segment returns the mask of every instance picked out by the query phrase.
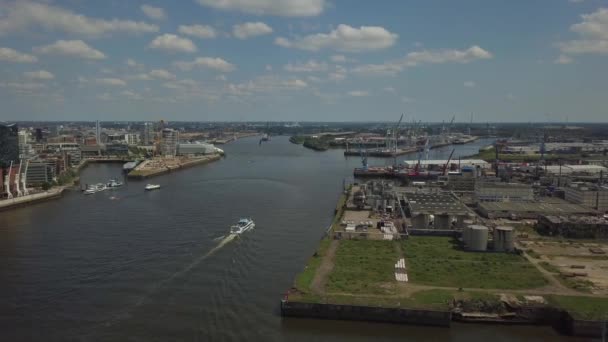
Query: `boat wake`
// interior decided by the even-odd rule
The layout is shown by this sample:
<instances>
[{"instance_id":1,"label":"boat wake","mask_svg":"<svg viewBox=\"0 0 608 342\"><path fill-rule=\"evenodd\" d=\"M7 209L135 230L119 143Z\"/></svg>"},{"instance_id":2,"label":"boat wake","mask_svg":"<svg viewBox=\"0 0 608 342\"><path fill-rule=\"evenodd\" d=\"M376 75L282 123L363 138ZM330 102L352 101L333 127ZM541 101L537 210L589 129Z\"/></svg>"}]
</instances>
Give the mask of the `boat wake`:
<instances>
[{"instance_id":1,"label":"boat wake","mask_svg":"<svg viewBox=\"0 0 608 342\"><path fill-rule=\"evenodd\" d=\"M229 234L214 239L214 241L220 240L218 244L206 253L194 260L184 268L172 274L168 277L156 283L140 298L136 304L125 312L121 312L108 322L105 322L105 327L110 326L125 318L130 317L129 313L144 304L147 300L161 289L168 283L181 276L187 273L197 266L207 258L211 256L223 247L235 239L239 234Z\"/></svg>"},{"instance_id":2,"label":"boat wake","mask_svg":"<svg viewBox=\"0 0 608 342\"><path fill-rule=\"evenodd\" d=\"M139 301L135 307L142 305L149 297L155 293L165 285L173 280L178 277L183 275L187 273L200 264L204 260L212 255L237 237L237 234L231 234L222 237L224 238L213 248L203 255L194 260L184 268L174 273L165 279L162 280L155 284L149 292L143 297Z\"/></svg>"}]
</instances>

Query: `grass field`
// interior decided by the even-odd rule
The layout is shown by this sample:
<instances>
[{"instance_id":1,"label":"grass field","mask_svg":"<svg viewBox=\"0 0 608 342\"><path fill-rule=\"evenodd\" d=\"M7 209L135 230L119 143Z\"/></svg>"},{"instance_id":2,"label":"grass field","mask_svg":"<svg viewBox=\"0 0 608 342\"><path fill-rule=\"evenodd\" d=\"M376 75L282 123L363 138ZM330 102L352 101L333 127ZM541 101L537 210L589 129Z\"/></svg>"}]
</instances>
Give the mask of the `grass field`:
<instances>
[{"instance_id":1,"label":"grass field","mask_svg":"<svg viewBox=\"0 0 608 342\"><path fill-rule=\"evenodd\" d=\"M394 241L352 240L342 240L337 250L335 259L334 268L329 277L326 288L327 292L339 293L362 294L391 294L395 292L394 264L399 257Z\"/></svg>"},{"instance_id":2,"label":"grass field","mask_svg":"<svg viewBox=\"0 0 608 342\"><path fill-rule=\"evenodd\" d=\"M331 242L327 237L321 240L318 250L317 250L315 255L311 256L305 268L296 278L295 283L295 287L299 290L306 293L310 292L310 286L317 270Z\"/></svg>"},{"instance_id":3,"label":"grass field","mask_svg":"<svg viewBox=\"0 0 608 342\"><path fill-rule=\"evenodd\" d=\"M553 305L568 311L575 319L590 320L608 320L608 298L594 297L563 296L562 296L552 295L548 297L549 303Z\"/></svg>"},{"instance_id":4,"label":"grass field","mask_svg":"<svg viewBox=\"0 0 608 342\"><path fill-rule=\"evenodd\" d=\"M452 243L451 238L441 237L415 237L410 238L402 243L408 269L408 274L411 282L419 284L451 287L501 289L527 289L541 287L548 283L539 271L523 257L514 254L496 253L477 253L460 250Z\"/></svg>"}]
</instances>

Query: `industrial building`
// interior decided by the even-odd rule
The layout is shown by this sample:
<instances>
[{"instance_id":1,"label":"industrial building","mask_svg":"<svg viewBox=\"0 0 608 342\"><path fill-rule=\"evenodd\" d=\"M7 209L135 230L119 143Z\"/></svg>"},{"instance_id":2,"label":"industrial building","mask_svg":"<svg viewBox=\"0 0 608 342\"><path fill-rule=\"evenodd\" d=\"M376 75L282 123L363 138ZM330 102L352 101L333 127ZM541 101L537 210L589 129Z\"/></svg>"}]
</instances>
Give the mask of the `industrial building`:
<instances>
[{"instance_id":1,"label":"industrial building","mask_svg":"<svg viewBox=\"0 0 608 342\"><path fill-rule=\"evenodd\" d=\"M484 160L478 159L463 159L461 160L451 160L448 169L459 166L461 168L466 167L475 168L479 168L483 170L491 169L492 165ZM412 168L419 164L424 169L433 169L442 168L449 160L404 160L404 165L409 168Z\"/></svg>"},{"instance_id":2,"label":"industrial building","mask_svg":"<svg viewBox=\"0 0 608 342\"><path fill-rule=\"evenodd\" d=\"M546 215L541 215L538 220L537 227L537 231L542 234L556 236L562 236L568 238L604 239L608 238L608 219L591 216L568 216Z\"/></svg>"},{"instance_id":3,"label":"industrial building","mask_svg":"<svg viewBox=\"0 0 608 342\"><path fill-rule=\"evenodd\" d=\"M475 198L476 202L529 202L534 200L534 193L531 185L519 183L489 182L487 181L481 181L475 183Z\"/></svg>"},{"instance_id":4,"label":"industrial building","mask_svg":"<svg viewBox=\"0 0 608 342\"><path fill-rule=\"evenodd\" d=\"M454 196L450 193L446 192L438 192L434 193L404 193L403 197L412 220L412 227L415 229L428 229L431 225L435 229L447 230L456 228L452 226L452 219L455 219L456 227L459 228L464 228L464 221L469 218L472 214L469 209Z\"/></svg>"},{"instance_id":5,"label":"industrial building","mask_svg":"<svg viewBox=\"0 0 608 342\"><path fill-rule=\"evenodd\" d=\"M608 211L608 186L600 186L593 184L577 183L573 183L568 187L563 188L565 197L567 201L589 207L602 212Z\"/></svg>"},{"instance_id":6,"label":"industrial building","mask_svg":"<svg viewBox=\"0 0 608 342\"><path fill-rule=\"evenodd\" d=\"M592 215L597 214L597 211L587 207L554 198L549 201L515 202L480 202L477 207L477 211L484 217L492 219L500 218L519 219L535 219L542 215Z\"/></svg>"}]
</instances>

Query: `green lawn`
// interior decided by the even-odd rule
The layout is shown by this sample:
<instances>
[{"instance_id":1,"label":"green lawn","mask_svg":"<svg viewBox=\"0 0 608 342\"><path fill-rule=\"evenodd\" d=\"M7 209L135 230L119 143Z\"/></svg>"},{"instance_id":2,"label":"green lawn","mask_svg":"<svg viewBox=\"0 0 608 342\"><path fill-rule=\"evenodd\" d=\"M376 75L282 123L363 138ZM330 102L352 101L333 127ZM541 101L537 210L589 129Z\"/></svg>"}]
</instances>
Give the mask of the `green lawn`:
<instances>
[{"instance_id":1,"label":"green lawn","mask_svg":"<svg viewBox=\"0 0 608 342\"><path fill-rule=\"evenodd\" d=\"M393 294L395 290L394 265L399 257L393 241L353 240L342 240L337 251L333 270L329 277L326 287L326 291L337 293L341 292L355 294Z\"/></svg>"},{"instance_id":2,"label":"green lawn","mask_svg":"<svg viewBox=\"0 0 608 342\"><path fill-rule=\"evenodd\" d=\"M402 248L404 252L410 281L414 283L428 285L471 288L506 289L526 289L540 287L546 285L547 281L537 269L524 258L515 254L495 253L483 253L463 251L459 249L452 243L451 238L441 237L420 237L414 236L402 242Z\"/></svg>"},{"instance_id":3,"label":"green lawn","mask_svg":"<svg viewBox=\"0 0 608 342\"><path fill-rule=\"evenodd\" d=\"M592 297L564 296L552 295L548 297L550 304L561 308L569 312L575 319L590 320L608 320L608 298Z\"/></svg>"},{"instance_id":4,"label":"green lawn","mask_svg":"<svg viewBox=\"0 0 608 342\"><path fill-rule=\"evenodd\" d=\"M295 286L298 290L306 293L310 292L310 286L317 270L331 242L327 237L321 240L318 250L317 250L316 255L311 256L304 270L296 277Z\"/></svg>"}]
</instances>

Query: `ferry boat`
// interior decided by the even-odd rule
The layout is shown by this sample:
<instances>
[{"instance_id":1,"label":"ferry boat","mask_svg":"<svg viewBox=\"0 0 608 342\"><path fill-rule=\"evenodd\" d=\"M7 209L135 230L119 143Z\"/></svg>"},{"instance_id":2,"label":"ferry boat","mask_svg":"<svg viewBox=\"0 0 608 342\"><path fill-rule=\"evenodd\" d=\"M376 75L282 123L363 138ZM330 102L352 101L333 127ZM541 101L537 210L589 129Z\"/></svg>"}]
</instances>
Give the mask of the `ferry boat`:
<instances>
[{"instance_id":1,"label":"ferry boat","mask_svg":"<svg viewBox=\"0 0 608 342\"><path fill-rule=\"evenodd\" d=\"M119 187L123 185L123 183L115 180L113 179L112 179L107 183L107 187L110 188L114 188Z\"/></svg>"},{"instance_id":2,"label":"ferry boat","mask_svg":"<svg viewBox=\"0 0 608 342\"><path fill-rule=\"evenodd\" d=\"M230 227L230 233L233 234L241 234L248 230L252 229L256 226L255 225L254 221L250 218L241 218L238 223L237 225L234 225Z\"/></svg>"},{"instance_id":3,"label":"ferry boat","mask_svg":"<svg viewBox=\"0 0 608 342\"><path fill-rule=\"evenodd\" d=\"M103 191L107 189L106 185L101 183L99 183L95 185L90 185L84 192L85 195L90 195L98 192Z\"/></svg>"},{"instance_id":4,"label":"ferry boat","mask_svg":"<svg viewBox=\"0 0 608 342\"><path fill-rule=\"evenodd\" d=\"M148 184L145 186L145 190L148 191L153 190L160 189L161 186L158 184Z\"/></svg>"}]
</instances>

